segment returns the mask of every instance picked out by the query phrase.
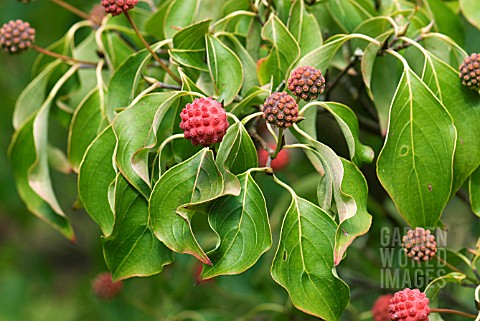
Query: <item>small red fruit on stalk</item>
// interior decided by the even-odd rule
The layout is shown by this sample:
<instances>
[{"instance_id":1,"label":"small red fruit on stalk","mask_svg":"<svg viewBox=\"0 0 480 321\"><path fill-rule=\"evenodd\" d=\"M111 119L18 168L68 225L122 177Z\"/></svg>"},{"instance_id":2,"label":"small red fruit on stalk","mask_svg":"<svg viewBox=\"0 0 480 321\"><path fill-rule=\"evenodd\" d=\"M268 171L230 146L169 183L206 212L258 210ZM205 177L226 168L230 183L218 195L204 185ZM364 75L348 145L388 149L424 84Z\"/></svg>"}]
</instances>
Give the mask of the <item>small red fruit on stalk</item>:
<instances>
[{"instance_id":1,"label":"small red fruit on stalk","mask_svg":"<svg viewBox=\"0 0 480 321\"><path fill-rule=\"evenodd\" d=\"M105 272L96 276L92 284L92 290L96 297L102 300L110 300L116 297L120 293L123 288L123 282L121 281L116 282L112 282L112 278L111 273Z\"/></svg>"},{"instance_id":2,"label":"small red fruit on stalk","mask_svg":"<svg viewBox=\"0 0 480 321\"><path fill-rule=\"evenodd\" d=\"M418 289L412 289L407 288L403 290L395 293L393 298L390 300L389 311L389 317L391 321L403 320L406 321L429 321L428 317L431 311L428 305L429 304L429 300L422 291L421 293Z\"/></svg>"},{"instance_id":3,"label":"small red fruit on stalk","mask_svg":"<svg viewBox=\"0 0 480 321\"><path fill-rule=\"evenodd\" d=\"M0 46L7 52L11 54L15 54L23 52L31 47L35 40L35 29L31 27L29 23L21 20L12 20L4 24L0 30Z\"/></svg>"},{"instance_id":4,"label":"small red fruit on stalk","mask_svg":"<svg viewBox=\"0 0 480 321\"><path fill-rule=\"evenodd\" d=\"M390 321L389 314L389 303L393 296L392 294L386 294L378 297L373 306L371 310L373 317L374 321Z\"/></svg>"},{"instance_id":5,"label":"small red fruit on stalk","mask_svg":"<svg viewBox=\"0 0 480 321\"><path fill-rule=\"evenodd\" d=\"M279 153L276 158L272 160L270 166L273 170L278 171L283 169L287 167L289 163L289 154L288 150L284 149L282 149ZM258 153L258 158L259 166L261 167L265 167L269 156L268 152L263 148L259 146ZM270 145L270 148L275 149L276 145Z\"/></svg>"},{"instance_id":6,"label":"small red fruit on stalk","mask_svg":"<svg viewBox=\"0 0 480 321\"><path fill-rule=\"evenodd\" d=\"M181 118L180 128L184 131L184 137L192 142L193 145L197 145L208 146L217 142L221 142L229 126L225 109L223 107L220 103L210 98L197 98L191 104L187 104L180 114Z\"/></svg>"},{"instance_id":7,"label":"small red fruit on stalk","mask_svg":"<svg viewBox=\"0 0 480 321\"><path fill-rule=\"evenodd\" d=\"M263 111L263 118L270 124L276 126L280 128L287 128L293 125L297 121L298 113L298 105L293 97L285 92L274 92L265 100L262 111Z\"/></svg>"},{"instance_id":8,"label":"small red fruit on stalk","mask_svg":"<svg viewBox=\"0 0 480 321\"><path fill-rule=\"evenodd\" d=\"M138 0L102 0L101 3L105 8L106 13L109 13L113 15L111 16L115 16L119 15L124 12L130 10L136 6L138 2Z\"/></svg>"}]
</instances>

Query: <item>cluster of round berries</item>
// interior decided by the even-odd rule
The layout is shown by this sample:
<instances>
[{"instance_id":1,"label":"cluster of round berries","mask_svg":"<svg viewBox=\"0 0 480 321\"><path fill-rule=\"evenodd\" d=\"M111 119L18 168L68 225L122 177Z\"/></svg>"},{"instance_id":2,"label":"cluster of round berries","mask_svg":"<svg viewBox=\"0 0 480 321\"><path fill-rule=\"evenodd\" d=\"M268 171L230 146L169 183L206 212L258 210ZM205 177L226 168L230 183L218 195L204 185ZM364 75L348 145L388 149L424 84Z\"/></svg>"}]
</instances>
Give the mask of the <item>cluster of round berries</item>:
<instances>
[{"instance_id":1,"label":"cluster of round berries","mask_svg":"<svg viewBox=\"0 0 480 321\"><path fill-rule=\"evenodd\" d=\"M317 99L318 95L324 92L325 88L325 80L320 70L318 70L310 66L302 66L294 70L288 80L288 88L297 99L297 102L294 98L285 92L274 92L266 99L262 109L264 119L271 125L281 128L287 128L293 125L298 120L298 100L309 101L313 99Z\"/></svg>"},{"instance_id":2,"label":"cluster of round berries","mask_svg":"<svg viewBox=\"0 0 480 321\"><path fill-rule=\"evenodd\" d=\"M413 289L405 288L404 290L396 292L394 295L389 294L380 296L375 302L372 308L372 313L374 321L428 321L428 317L431 311L428 305L430 300L424 294L417 289Z\"/></svg>"},{"instance_id":3,"label":"cluster of round berries","mask_svg":"<svg viewBox=\"0 0 480 321\"><path fill-rule=\"evenodd\" d=\"M11 54L15 54L23 52L31 47L35 40L35 29L31 27L29 23L21 20L12 20L4 24L0 30L0 46L7 52Z\"/></svg>"},{"instance_id":4,"label":"cluster of round berries","mask_svg":"<svg viewBox=\"0 0 480 321\"><path fill-rule=\"evenodd\" d=\"M106 12L112 14L112 16L116 16L133 8L138 4L138 0L102 0L101 2L102 6L104 6Z\"/></svg>"},{"instance_id":5,"label":"cluster of round berries","mask_svg":"<svg viewBox=\"0 0 480 321\"><path fill-rule=\"evenodd\" d=\"M466 57L461 65L460 64L459 71L460 69L459 75L462 81L462 84L473 90L480 90L480 53L474 53L467 57Z\"/></svg>"},{"instance_id":6,"label":"cluster of round berries","mask_svg":"<svg viewBox=\"0 0 480 321\"><path fill-rule=\"evenodd\" d=\"M423 261L427 261L431 259L435 254L437 250L435 239L435 237L430 231L420 227L418 227L413 230L409 230L406 235L403 236L402 241L402 246L404 249L407 256L418 262Z\"/></svg>"}]
</instances>

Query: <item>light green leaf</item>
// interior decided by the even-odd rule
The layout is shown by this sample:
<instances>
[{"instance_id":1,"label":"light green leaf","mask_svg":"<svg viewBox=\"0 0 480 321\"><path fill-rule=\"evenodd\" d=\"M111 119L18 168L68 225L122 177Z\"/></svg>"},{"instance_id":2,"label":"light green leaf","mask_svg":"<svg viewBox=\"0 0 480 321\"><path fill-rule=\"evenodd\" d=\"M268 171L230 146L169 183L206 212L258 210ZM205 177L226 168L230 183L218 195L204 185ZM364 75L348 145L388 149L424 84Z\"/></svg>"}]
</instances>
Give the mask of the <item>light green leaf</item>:
<instances>
[{"instance_id":1,"label":"light green leaf","mask_svg":"<svg viewBox=\"0 0 480 321\"><path fill-rule=\"evenodd\" d=\"M41 107L46 97L47 86L51 80L52 75L62 63L59 59L51 63L50 63L34 78L20 94L16 102L12 120L14 128L17 129L21 124Z\"/></svg>"},{"instance_id":2,"label":"light green leaf","mask_svg":"<svg viewBox=\"0 0 480 321\"><path fill-rule=\"evenodd\" d=\"M328 321L334 321L339 320L341 314L348 304L349 300L349 288L342 280L337 277L334 267L334 244L335 236L338 226L330 216L320 208L304 199L297 196L293 190L282 183L292 196L292 201L285 215L281 229L279 245L272 265L271 272L273 279L287 290L293 303L298 309Z\"/></svg>"},{"instance_id":3,"label":"light green leaf","mask_svg":"<svg viewBox=\"0 0 480 321\"><path fill-rule=\"evenodd\" d=\"M368 232L372 222L372 216L367 212L368 190L368 185L361 171L353 164L346 160L342 159L342 162L344 170L344 175L342 183L342 191L353 197L357 206L357 210L354 216L342 222L339 226L336 233L335 242L334 261L336 266L340 263L347 249L354 240L356 238Z\"/></svg>"},{"instance_id":4,"label":"light green leaf","mask_svg":"<svg viewBox=\"0 0 480 321\"><path fill-rule=\"evenodd\" d=\"M424 6L431 19L434 23L433 30L437 32L441 33L455 40L459 44L463 46L465 38L465 33L462 20L459 15L454 12L443 2L439 0L422 0ZM479 22L480 20L480 5L479 8Z\"/></svg>"},{"instance_id":5,"label":"light green leaf","mask_svg":"<svg viewBox=\"0 0 480 321\"><path fill-rule=\"evenodd\" d=\"M460 5L460 8L463 14L468 21L478 29L480 29L480 2L476 0L461 0L459 1Z\"/></svg>"},{"instance_id":6,"label":"light green leaf","mask_svg":"<svg viewBox=\"0 0 480 321\"><path fill-rule=\"evenodd\" d=\"M326 6L330 13L333 18L342 29L345 32L351 32L363 21L372 17L372 12L375 10L371 4L367 7L367 1L349 0L328 0Z\"/></svg>"},{"instance_id":7,"label":"light green leaf","mask_svg":"<svg viewBox=\"0 0 480 321\"><path fill-rule=\"evenodd\" d=\"M271 42L272 47L267 57L260 59L257 63L257 73L261 85L269 84L273 78L273 84L272 88L276 88L281 82L286 80L293 65L300 55L300 49L295 39L278 17L272 14L263 27L262 32L262 38Z\"/></svg>"},{"instance_id":8,"label":"light green leaf","mask_svg":"<svg viewBox=\"0 0 480 321\"><path fill-rule=\"evenodd\" d=\"M18 192L21 198L26 205L29 211L52 226L70 240L75 241L74 233L69 221L65 216L63 211L59 211L48 203L42 198L29 186L28 175L29 168L33 165L36 160L33 132L33 124L35 115L33 115L23 123L16 131L9 149L9 157Z\"/></svg>"},{"instance_id":9,"label":"light green leaf","mask_svg":"<svg viewBox=\"0 0 480 321\"><path fill-rule=\"evenodd\" d=\"M190 218L179 214L179 210L188 206L203 203L214 199L221 195L223 190L223 178L213 159L213 152L207 148L206 147L189 159L173 167L166 172L155 185L149 201L149 211L154 232L158 239L175 252L191 254L204 263L211 265L211 262L198 243L193 233Z\"/></svg>"},{"instance_id":10,"label":"light green leaf","mask_svg":"<svg viewBox=\"0 0 480 321\"><path fill-rule=\"evenodd\" d=\"M68 140L68 158L74 170L77 172L84 155L88 147L97 135L102 124L101 101L101 96L97 87L87 95L84 100L76 110L71 121Z\"/></svg>"},{"instance_id":11,"label":"light green leaf","mask_svg":"<svg viewBox=\"0 0 480 321\"><path fill-rule=\"evenodd\" d=\"M87 150L79 169L78 186L79 196L84 207L89 215L100 227L104 235L110 235L113 229L114 221L115 220L113 210L109 200L110 188L116 177L116 170L114 166L114 152L116 148L117 141L111 126L109 126L93 141Z\"/></svg>"},{"instance_id":12,"label":"light green leaf","mask_svg":"<svg viewBox=\"0 0 480 321\"><path fill-rule=\"evenodd\" d=\"M234 52L224 44L217 37L206 35L207 51L207 58L210 75L215 86L218 97L217 101L224 101L224 105L229 105L234 99L242 87L243 81L243 71L241 62Z\"/></svg>"},{"instance_id":13,"label":"light green leaf","mask_svg":"<svg viewBox=\"0 0 480 321\"><path fill-rule=\"evenodd\" d=\"M295 39L297 39L301 52L300 57L302 57L317 48L323 44L323 39L320 27L313 14L308 13L305 8L304 1L302 0L296 0L291 7L288 23L288 28Z\"/></svg>"},{"instance_id":14,"label":"light green leaf","mask_svg":"<svg viewBox=\"0 0 480 321\"><path fill-rule=\"evenodd\" d=\"M239 117L248 115L255 111L258 111L258 106L264 102L266 98L270 95L270 91L259 87L253 87L247 92L245 97L239 103L234 105L230 111L232 113Z\"/></svg>"},{"instance_id":15,"label":"light green leaf","mask_svg":"<svg viewBox=\"0 0 480 321\"><path fill-rule=\"evenodd\" d=\"M163 33L167 39L172 38L177 32L177 30L192 24L194 21L199 9L200 1L198 0L176 0L172 1L165 13L165 17L163 21Z\"/></svg>"},{"instance_id":16,"label":"light green leaf","mask_svg":"<svg viewBox=\"0 0 480 321\"><path fill-rule=\"evenodd\" d=\"M377 174L381 183L390 195L404 219L412 227L422 226L429 227L435 227L450 196L453 179L453 156L455 148L456 132L452 119L441 103L421 80L408 66L404 60L404 71L391 106L389 127L385 144L378 158L377 167Z\"/></svg>"},{"instance_id":17,"label":"light green leaf","mask_svg":"<svg viewBox=\"0 0 480 321\"><path fill-rule=\"evenodd\" d=\"M469 189L470 201L472 210L476 215L480 217L480 168L479 166L472 174L469 181Z\"/></svg>"},{"instance_id":18,"label":"light green leaf","mask_svg":"<svg viewBox=\"0 0 480 321\"><path fill-rule=\"evenodd\" d=\"M269 221L264 197L260 189L252 177L250 171L238 176L241 187L241 193L237 196L225 196L215 200L209 209L208 213L208 217L210 225L219 238L216 248L208 253L212 266L204 265L200 278L206 279L221 275L242 273L249 268L259 259L262 254L270 248L272 242Z\"/></svg>"},{"instance_id":19,"label":"light green leaf","mask_svg":"<svg viewBox=\"0 0 480 321\"><path fill-rule=\"evenodd\" d=\"M173 253L155 237L150 227L148 207L148 202L119 174L117 177L115 187L115 223L112 234L103 239L103 249L106 263L114 279L123 279L135 276L149 276L159 273L163 270L163 266L173 262Z\"/></svg>"},{"instance_id":20,"label":"light green leaf","mask_svg":"<svg viewBox=\"0 0 480 321\"><path fill-rule=\"evenodd\" d=\"M163 40L169 37L165 36L163 25L167 11L171 5L175 0L166 0L161 2L158 6L157 10L145 21L144 27L145 31L155 37L159 40Z\"/></svg>"}]
</instances>

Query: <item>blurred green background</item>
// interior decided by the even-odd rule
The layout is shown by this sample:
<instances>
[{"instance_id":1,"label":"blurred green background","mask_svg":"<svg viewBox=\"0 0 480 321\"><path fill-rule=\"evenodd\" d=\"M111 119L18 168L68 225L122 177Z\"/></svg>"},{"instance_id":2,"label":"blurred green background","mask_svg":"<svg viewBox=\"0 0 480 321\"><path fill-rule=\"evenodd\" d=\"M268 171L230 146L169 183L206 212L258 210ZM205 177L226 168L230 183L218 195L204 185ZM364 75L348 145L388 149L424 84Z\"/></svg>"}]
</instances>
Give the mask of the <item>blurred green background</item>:
<instances>
[{"instance_id":1,"label":"blurred green background","mask_svg":"<svg viewBox=\"0 0 480 321\"><path fill-rule=\"evenodd\" d=\"M103 302L93 296L90 289L92 280L97 274L106 270L101 249L100 230L82 210L67 210L77 234L77 244L71 244L46 224L29 214L17 194L7 158L7 151L13 132L11 121L16 97L31 79L31 66L38 53L30 51L22 55L14 56L0 53L0 288L0 321L27 320L36 321L79 320L236 320L251 313L258 315L248 320L315 320L292 308L285 291L270 278L269 269L276 245L249 271L239 276L221 277L211 282L194 286L199 267L193 258L177 255L176 261L161 274L150 278L137 278L126 281L122 295L113 301ZM373 200L368 209L376 217L370 234L356 241L339 272L351 287L353 304L344 315L344 320L357 320L361 312L368 311L378 295L393 289L380 289L379 239L382 227L392 228L403 223L395 214L394 204L377 204ZM48 0L37 0L27 5L14 0L1 0L0 5L0 24L12 19L24 19L37 29L36 43L44 48L62 36L79 18ZM445 222L450 228L448 246L458 250L467 245L473 245L480 226L466 205L456 198L446 210L450 219ZM259 184L269 190L268 205L273 217L272 225L278 224L283 209L288 205L289 199L280 188L259 176ZM315 198L315 188L318 178L317 174L301 177L310 170L306 166L300 171L295 171L295 177L285 173L285 179L298 182L293 187L302 197ZM452 305L470 312L474 311L470 289L465 289L442 297L444 308ZM55 179L61 190L61 204L72 204L76 197L75 175L68 176L56 174ZM343 142L338 142L338 129L331 119L322 119L332 130L321 133L320 139L328 144L345 147ZM478 50L479 31L466 24L468 51ZM378 189L381 196L384 192L378 187L373 165L364 169L371 189ZM99 0L76 0L68 2L88 12ZM382 146L380 141L372 139L371 143L377 150ZM348 92L337 92L340 98ZM285 308L288 313L278 313ZM345 149L339 153L348 153Z\"/></svg>"}]
</instances>

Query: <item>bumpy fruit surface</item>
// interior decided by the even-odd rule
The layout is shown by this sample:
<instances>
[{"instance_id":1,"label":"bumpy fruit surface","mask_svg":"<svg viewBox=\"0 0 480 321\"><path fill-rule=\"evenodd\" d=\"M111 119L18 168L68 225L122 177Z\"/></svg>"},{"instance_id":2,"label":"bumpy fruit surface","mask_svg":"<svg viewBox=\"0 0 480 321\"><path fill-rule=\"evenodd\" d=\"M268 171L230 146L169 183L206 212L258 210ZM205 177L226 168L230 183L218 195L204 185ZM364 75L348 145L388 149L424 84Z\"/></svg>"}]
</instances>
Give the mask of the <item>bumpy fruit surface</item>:
<instances>
[{"instance_id":1,"label":"bumpy fruit surface","mask_svg":"<svg viewBox=\"0 0 480 321\"><path fill-rule=\"evenodd\" d=\"M226 114L226 112L220 103L210 98L197 98L191 104L187 104L180 114L181 118L180 128L184 131L184 137L192 142L193 145L198 145L207 146L217 142L221 142L229 126Z\"/></svg>"},{"instance_id":2,"label":"bumpy fruit surface","mask_svg":"<svg viewBox=\"0 0 480 321\"><path fill-rule=\"evenodd\" d=\"M402 241L402 247L404 248L406 255L416 261L427 261L431 259L435 254L437 250L434 234L433 236L430 231L420 227L413 230L409 230L406 235L403 236Z\"/></svg>"},{"instance_id":3,"label":"bumpy fruit surface","mask_svg":"<svg viewBox=\"0 0 480 321\"><path fill-rule=\"evenodd\" d=\"M263 118L269 123L280 128L286 128L292 126L296 122L298 115L298 105L293 97L289 95L285 92L273 92L265 101L263 107Z\"/></svg>"},{"instance_id":4,"label":"bumpy fruit surface","mask_svg":"<svg viewBox=\"0 0 480 321\"><path fill-rule=\"evenodd\" d=\"M428 305L429 304L429 300L422 291L421 293L418 289L412 290L408 288L403 290L395 293L393 298L390 300L389 311L389 317L391 321L403 320L408 321L429 321L428 317L431 311Z\"/></svg>"},{"instance_id":5,"label":"bumpy fruit surface","mask_svg":"<svg viewBox=\"0 0 480 321\"><path fill-rule=\"evenodd\" d=\"M315 69L314 67L308 66L302 66L304 67L299 67L292 72L290 77L288 80L288 88L295 96L307 101L313 100L317 99L318 95L324 92L325 88L325 80L320 70Z\"/></svg>"},{"instance_id":6,"label":"bumpy fruit surface","mask_svg":"<svg viewBox=\"0 0 480 321\"><path fill-rule=\"evenodd\" d=\"M3 49L7 52L14 54L23 52L31 47L35 40L35 29L31 27L29 23L21 20L12 20L4 24L0 30L0 44Z\"/></svg>"},{"instance_id":7,"label":"bumpy fruit surface","mask_svg":"<svg viewBox=\"0 0 480 321\"><path fill-rule=\"evenodd\" d=\"M116 16L135 7L137 5L138 1L139 0L102 0L101 3L105 8L106 13L109 13L113 15L111 16Z\"/></svg>"},{"instance_id":8,"label":"bumpy fruit surface","mask_svg":"<svg viewBox=\"0 0 480 321\"><path fill-rule=\"evenodd\" d=\"M460 70L459 75L462 81L462 84L472 89L476 90L480 90L480 53L472 53L469 57L465 58L462 64L460 65L459 70Z\"/></svg>"},{"instance_id":9,"label":"bumpy fruit surface","mask_svg":"<svg viewBox=\"0 0 480 321\"><path fill-rule=\"evenodd\" d=\"M392 294L387 294L385 295L379 296L375 302L371 310L373 316L373 320L376 321L390 321L389 316L389 303L393 296Z\"/></svg>"},{"instance_id":10,"label":"bumpy fruit surface","mask_svg":"<svg viewBox=\"0 0 480 321\"><path fill-rule=\"evenodd\" d=\"M120 292L123 288L123 282L120 281L116 282L112 282L112 278L111 273L106 272L98 275L95 278L92 285L92 291L99 299L104 300L110 300L116 297Z\"/></svg>"},{"instance_id":11,"label":"bumpy fruit surface","mask_svg":"<svg viewBox=\"0 0 480 321\"><path fill-rule=\"evenodd\" d=\"M288 150L284 149L282 149L278 154L276 158L272 160L270 166L273 170L278 171L283 169L287 167L289 163L289 154ZM262 167L266 166L267 161L269 156L267 151L263 148L261 146L258 150L258 158L259 166ZM269 145L270 148L274 149L277 147L274 145Z\"/></svg>"}]
</instances>

